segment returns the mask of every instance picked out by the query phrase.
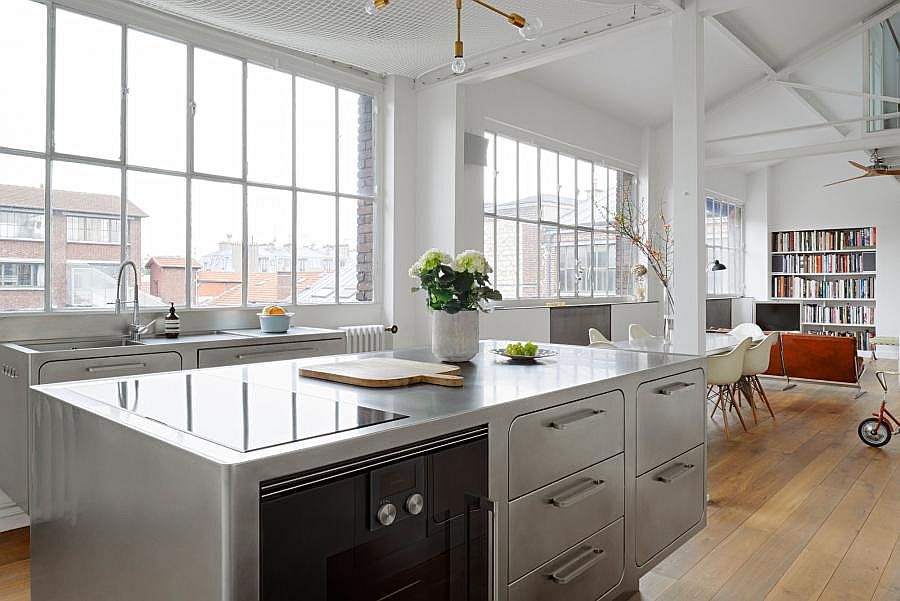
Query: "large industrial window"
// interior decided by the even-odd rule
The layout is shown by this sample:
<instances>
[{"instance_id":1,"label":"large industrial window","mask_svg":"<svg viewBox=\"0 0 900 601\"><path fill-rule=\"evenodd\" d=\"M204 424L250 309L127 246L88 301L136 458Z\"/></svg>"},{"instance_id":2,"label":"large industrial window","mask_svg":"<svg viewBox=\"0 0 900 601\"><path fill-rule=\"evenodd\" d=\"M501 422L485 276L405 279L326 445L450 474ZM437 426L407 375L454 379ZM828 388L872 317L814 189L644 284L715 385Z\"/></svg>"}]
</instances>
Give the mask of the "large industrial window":
<instances>
[{"instance_id":1,"label":"large industrial window","mask_svg":"<svg viewBox=\"0 0 900 601\"><path fill-rule=\"evenodd\" d=\"M634 254L628 242L618 239L608 229L607 216L634 198L635 178L632 173L594 161L519 141L493 133L486 133L488 161L484 178L484 249L495 270L494 281L506 299L613 296L630 294L632 290L631 268Z\"/></svg>"},{"instance_id":2,"label":"large industrial window","mask_svg":"<svg viewBox=\"0 0 900 601\"><path fill-rule=\"evenodd\" d=\"M29 294L0 290L0 311L72 309L107 309L119 262L133 259L141 270L142 305L164 307L170 302L189 307L248 306L271 303L353 303L374 301L374 220L376 191L374 86L355 90L194 45L165 31L158 34L33 0L2 0L0 8L0 79L11 94L0 94L0 257L18 257L48 268L3 268L1 289L28 280Z\"/></svg>"},{"instance_id":3,"label":"large industrial window","mask_svg":"<svg viewBox=\"0 0 900 601\"><path fill-rule=\"evenodd\" d=\"M745 254L743 208L741 204L707 195L705 217L707 261L707 291L709 295L741 296L744 291L744 258ZM725 266L725 270L711 270L716 261Z\"/></svg>"}]
</instances>

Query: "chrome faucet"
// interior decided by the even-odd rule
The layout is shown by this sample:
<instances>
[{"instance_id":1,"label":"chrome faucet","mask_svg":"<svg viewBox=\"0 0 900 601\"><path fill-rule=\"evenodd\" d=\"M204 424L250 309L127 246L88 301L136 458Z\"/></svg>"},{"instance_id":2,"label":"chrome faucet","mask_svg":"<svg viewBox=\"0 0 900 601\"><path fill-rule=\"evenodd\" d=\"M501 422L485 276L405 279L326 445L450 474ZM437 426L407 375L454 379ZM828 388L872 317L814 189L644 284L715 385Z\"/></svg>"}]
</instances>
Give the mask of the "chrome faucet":
<instances>
[{"instance_id":1,"label":"chrome faucet","mask_svg":"<svg viewBox=\"0 0 900 601\"><path fill-rule=\"evenodd\" d=\"M128 327L128 335L131 341L139 341L142 334L146 332L152 327L156 320L154 320L147 324L141 325L140 320L139 291L139 279L138 270L136 265L132 260L127 260L120 265L117 277L117 282L116 286L117 294L115 304L115 314L120 315L123 306L128 305L127 301L121 301L122 280L126 267L130 266L134 274L134 289L132 322Z\"/></svg>"}]
</instances>

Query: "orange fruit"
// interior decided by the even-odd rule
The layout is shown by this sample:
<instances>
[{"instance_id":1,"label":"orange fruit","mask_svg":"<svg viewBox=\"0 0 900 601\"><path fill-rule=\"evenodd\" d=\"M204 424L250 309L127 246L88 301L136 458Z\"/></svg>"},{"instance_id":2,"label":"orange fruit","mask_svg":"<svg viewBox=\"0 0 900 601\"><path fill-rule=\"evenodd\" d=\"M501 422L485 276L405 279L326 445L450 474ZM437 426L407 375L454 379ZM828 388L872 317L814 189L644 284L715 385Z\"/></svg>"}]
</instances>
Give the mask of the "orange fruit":
<instances>
[{"instance_id":1,"label":"orange fruit","mask_svg":"<svg viewBox=\"0 0 900 601\"><path fill-rule=\"evenodd\" d=\"M286 311L281 306L267 306L263 311L264 314L269 315L285 315Z\"/></svg>"}]
</instances>

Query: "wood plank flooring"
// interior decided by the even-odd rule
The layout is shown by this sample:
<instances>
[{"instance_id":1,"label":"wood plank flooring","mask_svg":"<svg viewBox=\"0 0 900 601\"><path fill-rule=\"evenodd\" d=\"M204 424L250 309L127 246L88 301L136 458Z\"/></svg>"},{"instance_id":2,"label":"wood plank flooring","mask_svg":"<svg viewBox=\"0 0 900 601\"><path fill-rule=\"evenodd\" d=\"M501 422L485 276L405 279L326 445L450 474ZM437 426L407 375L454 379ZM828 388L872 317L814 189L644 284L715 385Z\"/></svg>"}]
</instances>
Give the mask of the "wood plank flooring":
<instances>
[{"instance_id":1,"label":"wood plank flooring","mask_svg":"<svg viewBox=\"0 0 900 601\"><path fill-rule=\"evenodd\" d=\"M850 388L804 384L783 393L777 380L764 381L777 417L774 422L760 411L760 423L754 427L747 411L748 433L735 429L731 440L725 440L719 419L710 422L708 526L641 580L641 591L628 601L900 601L900 437L881 449L870 449L857 440L856 424L879 405L880 391L874 379L875 367L896 368L895 361L880 361L870 365L863 384L868 393L856 401ZM31 601L27 529L0 534L0 601ZM900 392L895 379L890 401L892 409L900 406Z\"/></svg>"},{"instance_id":2,"label":"wood plank flooring","mask_svg":"<svg viewBox=\"0 0 900 601\"><path fill-rule=\"evenodd\" d=\"M641 580L641 591L628 601L900 601L900 437L881 449L870 449L857 440L857 423L878 407L882 393L873 376L877 368L896 369L896 361L882 360L869 365L862 383L868 394L854 401L852 389L804 383L783 393L778 380L764 380L777 417L774 422L760 411L760 423L753 427L749 409L745 412L749 433L732 426L732 440L724 439L720 418L710 422L708 526ZM900 405L900 392L894 378L889 400L892 409Z\"/></svg>"}]
</instances>

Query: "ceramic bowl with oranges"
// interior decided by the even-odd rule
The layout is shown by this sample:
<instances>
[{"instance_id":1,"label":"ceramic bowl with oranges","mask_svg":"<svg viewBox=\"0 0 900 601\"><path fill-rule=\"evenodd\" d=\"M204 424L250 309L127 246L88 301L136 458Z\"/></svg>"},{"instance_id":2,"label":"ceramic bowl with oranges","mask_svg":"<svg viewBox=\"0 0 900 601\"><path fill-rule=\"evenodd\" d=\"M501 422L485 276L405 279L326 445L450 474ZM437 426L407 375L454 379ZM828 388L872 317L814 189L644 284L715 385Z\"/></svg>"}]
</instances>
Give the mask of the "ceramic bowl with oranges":
<instances>
[{"instance_id":1,"label":"ceramic bowl with oranges","mask_svg":"<svg viewBox=\"0 0 900 601\"><path fill-rule=\"evenodd\" d=\"M261 331L264 333L286 333L290 326L290 321L294 314L288 312L282 307L275 305L271 305L265 307L261 312L256 314L259 318Z\"/></svg>"}]
</instances>

